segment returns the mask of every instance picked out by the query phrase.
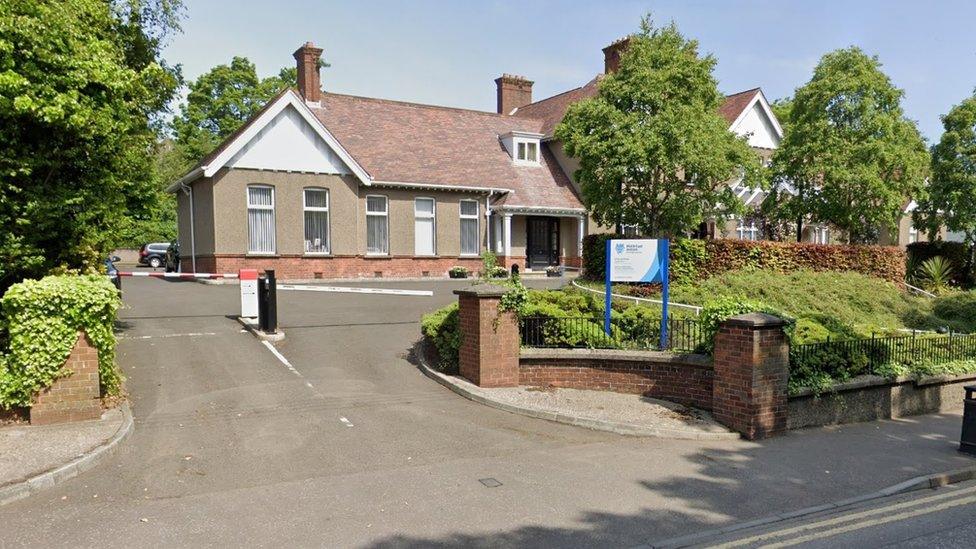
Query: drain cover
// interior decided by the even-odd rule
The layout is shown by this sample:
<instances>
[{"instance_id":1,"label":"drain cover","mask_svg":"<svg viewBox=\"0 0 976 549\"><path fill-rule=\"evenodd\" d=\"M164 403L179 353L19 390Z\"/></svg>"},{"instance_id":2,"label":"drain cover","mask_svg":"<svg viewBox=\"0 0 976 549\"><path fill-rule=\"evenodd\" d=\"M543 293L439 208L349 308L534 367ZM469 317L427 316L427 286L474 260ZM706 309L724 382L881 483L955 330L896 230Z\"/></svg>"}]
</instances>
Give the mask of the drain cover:
<instances>
[{"instance_id":1,"label":"drain cover","mask_svg":"<svg viewBox=\"0 0 976 549\"><path fill-rule=\"evenodd\" d=\"M502 483L497 480L493 478L483 478L478 481L486 487L491 488L502 486Z\"/></svg>"}]
</instances>

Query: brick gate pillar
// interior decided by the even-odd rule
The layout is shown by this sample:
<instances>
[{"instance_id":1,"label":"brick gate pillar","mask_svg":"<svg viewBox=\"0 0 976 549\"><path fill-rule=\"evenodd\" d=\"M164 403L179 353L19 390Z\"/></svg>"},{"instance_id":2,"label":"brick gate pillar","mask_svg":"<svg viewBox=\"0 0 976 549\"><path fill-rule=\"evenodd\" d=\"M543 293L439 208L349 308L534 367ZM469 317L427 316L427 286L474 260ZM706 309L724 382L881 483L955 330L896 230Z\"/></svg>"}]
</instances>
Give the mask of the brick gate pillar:
<instances>
[{"instance_id":1,"label":"brick gate pillar","mask_svg":"<svg viewBox=\"0 0 976 549\"><path fill-rule=\"evenodd\" d=\"M461 336L459 355L459 374L480 387L513 387L519 384L519 350L520 344L518 323L513 311L499 312L500 299L509 289L505 287L491 284L479 284L453 292L459 296L459 321Z\"/></svg>"},{"instance_id":2,"label":"brick gate pillar","mask_svg":"<svg viewBox=\"0 0 976 549\"><path fill-rule=\"evenodd\" d=\"M784 328L787 322L777 317L760 313L751 313L734 317L722 323L715 338L714 357L713 415L718 421L739 432L747 439L754 440L781 434L787 430L787 414L789 347Z\"/></svg>"},{"instance_id":3,"label":"brick gate pillar","mask_svg":"<svg viewBox=\"0 0 976 549\"><path fill-rule=\"evenodd\" d=\"M30 409L30 423L38 425L99 419L102 412L100 397L100 386L98 364L98 352L84 333L79 333L69 356L62 367L63 376L37 394Z\"/></svg>"}]
</instances>

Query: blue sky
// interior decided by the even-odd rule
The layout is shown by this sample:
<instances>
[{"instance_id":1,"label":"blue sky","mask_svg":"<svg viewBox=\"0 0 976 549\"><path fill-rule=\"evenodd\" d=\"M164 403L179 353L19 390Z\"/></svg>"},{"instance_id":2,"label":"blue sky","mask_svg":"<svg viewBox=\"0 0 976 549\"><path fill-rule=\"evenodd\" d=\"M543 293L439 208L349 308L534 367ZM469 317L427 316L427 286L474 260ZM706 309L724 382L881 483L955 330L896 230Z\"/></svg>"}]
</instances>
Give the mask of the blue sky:
<instances>
[{"instance_id":1,"label":"blue sky","mask_svg":"<svg viewBox=\"0 0 976 549\"><path fill-rule=\"evenodd\" d=\"M175 37L164 53L170 62L182 64L189 79L239 54L252 59L262 77L294 63L290 53L308 39L323 47L331 68L323 70L323 86L327 91L487 110L495 109L494 79L503 72L521 74L535 81L533 94L537 100L583 84L602 70L602 47L636 29L641 16L650 10L658 24L674 20L685 35L700 40L702 50L718 57L716 75L722 92L730 93L760 86L771 100L790 94L808 80L822 53L855 44L880 58L888 75L905 91L904 109L931 142L941 135L940 116L976 88L976 42L972 38L972 23L976 18L976 3L957 1L922 2L890 1L790 1L786 0L714 1L468 1L232 0L188 0L183 34Z\"/></svg>"}]
</instances>

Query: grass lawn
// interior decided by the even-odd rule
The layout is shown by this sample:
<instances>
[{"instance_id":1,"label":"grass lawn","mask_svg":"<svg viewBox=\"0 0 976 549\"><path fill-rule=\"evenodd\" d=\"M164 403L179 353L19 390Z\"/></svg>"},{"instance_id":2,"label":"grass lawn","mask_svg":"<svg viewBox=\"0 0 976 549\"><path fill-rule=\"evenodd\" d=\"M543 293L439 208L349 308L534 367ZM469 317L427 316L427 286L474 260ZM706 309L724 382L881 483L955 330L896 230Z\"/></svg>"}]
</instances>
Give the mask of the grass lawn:
<instances>
[{"instance_id":1,"label":"grass lawn","mask_svg":"<svg viewBox=\"0 0 976 549\"><path fill-rule=\"evenodd\" d=\"M967 332L976 331L976 292L960 292L933 299L910 295L890 282L855 273L800 271L788 274L753 270L726 273L694 284L672 286L670 301L702 306L712 300L729 297L758 301L797 319L803 342L824 340L828 334L833 338L869 337L874 333L889 333L905 329L936 330L945 328ZM645 287L615 284L614 293L660 298L660 294ZM603 284L586 282L587 287L602 290Z\"/></svg>"}]
</instances>

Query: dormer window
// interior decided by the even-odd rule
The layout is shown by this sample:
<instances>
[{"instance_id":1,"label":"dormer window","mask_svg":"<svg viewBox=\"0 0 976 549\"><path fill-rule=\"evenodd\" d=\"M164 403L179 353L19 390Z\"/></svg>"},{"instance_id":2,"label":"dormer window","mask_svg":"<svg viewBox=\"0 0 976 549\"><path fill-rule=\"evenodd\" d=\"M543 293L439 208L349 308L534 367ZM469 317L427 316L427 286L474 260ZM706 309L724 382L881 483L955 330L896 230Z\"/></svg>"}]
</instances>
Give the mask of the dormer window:
<instances>
[{"instance_id":1,"label":"dormer window","mask_svg":"<svg viewBox=\"0 0 976 549\"><path fill-rule=\"evenodd\" d=\"M536 163L538 162L538 142L522 141L517 141L517 160L522 161Z\"/></svg>"},{"instance_id":2,"label":"dormer window","mask_svg":"<svg viewBox=\"0 0 976 549\"><path fill-rule=\"evenodd\" d=\"M537 166L540 164L541 144L542 134L520 131L515 130L500 136L501 141L516 165Z\"/></svg>"}]
</instances>

